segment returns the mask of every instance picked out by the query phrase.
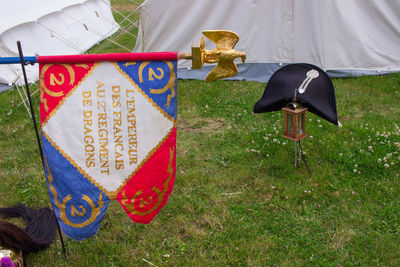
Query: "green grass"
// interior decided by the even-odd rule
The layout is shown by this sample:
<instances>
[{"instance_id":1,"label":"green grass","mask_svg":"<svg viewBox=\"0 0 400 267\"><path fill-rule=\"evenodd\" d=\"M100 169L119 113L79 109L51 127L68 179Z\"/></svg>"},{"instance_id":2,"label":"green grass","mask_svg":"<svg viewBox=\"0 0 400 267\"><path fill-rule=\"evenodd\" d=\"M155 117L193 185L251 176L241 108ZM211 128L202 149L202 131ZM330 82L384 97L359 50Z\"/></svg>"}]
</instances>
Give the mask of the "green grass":
<instances>
[{"instance_id":1,"label":"green grass","mask_svg":"<svg viewBox=\"0 0 400 267\"><path fill-rule=\"evenodd\" d=\"M168 203L150 225L134 224L116 201L111 203L97 235L85 241L77 242L64 236L68 256L63 257L58 236L50 248L30 256L26 259L30 266L149 266L147 261L159 266L223 266L230 265L267 266L271 265L306 266L393 266L400 265L400 127L400 74L334 80L339 119L344 127L339 128L307 112L307 131L309 136L301 142L313 175L309 175L303 163L294 169L294 145L282 137L283 115L279 112L252 115L252 108L264 91L265 84L256 82L230 81L212 82L178 80L178 122L176 182ZM49 200L32 124L23 106L17 107L20 101L17 91L8 91L0 94L0 206L7 206L20 202L30 206L49 206ZM35 110L38 115L38 96L34 95Z\"/></svg>"}]
</instances>

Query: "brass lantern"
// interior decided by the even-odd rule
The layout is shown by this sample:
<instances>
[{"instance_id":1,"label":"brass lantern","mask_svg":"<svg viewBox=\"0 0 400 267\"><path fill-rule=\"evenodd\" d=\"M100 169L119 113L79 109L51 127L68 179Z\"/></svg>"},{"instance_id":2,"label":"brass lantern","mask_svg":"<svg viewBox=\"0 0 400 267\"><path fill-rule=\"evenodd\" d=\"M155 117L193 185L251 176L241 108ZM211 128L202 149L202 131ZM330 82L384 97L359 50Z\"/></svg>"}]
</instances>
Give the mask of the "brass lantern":
<instances>
[{"instance_id":1,"label":"brass lantern","mask_svg":"<svg viewBox=\"0 0 400 267\"><path fill-rule=\"evenodd\" d=\"M297 141L302 139L307 136L305 127L306 115L307 108L302 106L297 103L291 103L282 109L284 112L284 131L283 136L290 140Z\"/></svg>"}]
</instances>

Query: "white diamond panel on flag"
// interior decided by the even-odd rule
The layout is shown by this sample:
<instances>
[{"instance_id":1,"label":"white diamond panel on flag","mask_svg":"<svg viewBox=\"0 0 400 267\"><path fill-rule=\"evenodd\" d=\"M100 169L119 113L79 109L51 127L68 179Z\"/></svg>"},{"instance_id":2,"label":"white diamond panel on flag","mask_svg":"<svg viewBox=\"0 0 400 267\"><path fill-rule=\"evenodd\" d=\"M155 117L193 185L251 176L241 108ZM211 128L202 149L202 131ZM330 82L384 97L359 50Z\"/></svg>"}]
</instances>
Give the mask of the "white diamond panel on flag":
<instances>
[{"instance_id":1,"label":"white diamond panel on flag","mask_svg":"<svg viewBox=\"0 0 400 267\"><path fill-rule=\"evenodd\" d=\"M108 193L115 192L136 170L151 154L170 131L174 124L150 98L146 96L132 80L122 73L115 63L103 62L97 64L88 76L63 100L63 104L52 114L47 122L42 128L43 133L49 138L51 143L85 176Z\"/></svg>"}]
</instances>

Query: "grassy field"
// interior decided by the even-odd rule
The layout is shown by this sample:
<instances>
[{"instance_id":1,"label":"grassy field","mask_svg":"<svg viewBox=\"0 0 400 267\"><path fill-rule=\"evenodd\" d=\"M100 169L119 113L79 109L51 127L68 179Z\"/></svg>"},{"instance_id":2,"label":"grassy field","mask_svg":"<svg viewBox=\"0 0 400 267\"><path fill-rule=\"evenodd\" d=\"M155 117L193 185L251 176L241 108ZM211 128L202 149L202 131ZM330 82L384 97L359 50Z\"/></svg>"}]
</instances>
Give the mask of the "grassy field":
<instances>
[{"instance_id":1,"label":"grassy field","mask_svg":"<svg viewBox=\"0 0 400 267\"><path fill-rule=\"evenodd\" d=\"M68 256L63 256L58 236L49 249L30 255L27 259L29 266L234 266L303 266L395 266L400 264L400 73L391 75L340 79L333 79L336 92L338 115L343 127L339 128L307 112L307 131L310 136L302 142L312 174L308 174L304 164L294 170L294 145L282 137L283 117L281 113L252 114L253 106L263 93L265 84L256 82L230 81L205 82L180 80L178 84L178 122L176 183L168 203L150 225L134 224L116 201L111 203L97 235L79 243L64 236ZM32 124L14 89L0 94L0 206L7 206L20 202L32 207L50 205ZM35 110L38 115L38 95L34 95Z\"/></svg>"}]
</instances>

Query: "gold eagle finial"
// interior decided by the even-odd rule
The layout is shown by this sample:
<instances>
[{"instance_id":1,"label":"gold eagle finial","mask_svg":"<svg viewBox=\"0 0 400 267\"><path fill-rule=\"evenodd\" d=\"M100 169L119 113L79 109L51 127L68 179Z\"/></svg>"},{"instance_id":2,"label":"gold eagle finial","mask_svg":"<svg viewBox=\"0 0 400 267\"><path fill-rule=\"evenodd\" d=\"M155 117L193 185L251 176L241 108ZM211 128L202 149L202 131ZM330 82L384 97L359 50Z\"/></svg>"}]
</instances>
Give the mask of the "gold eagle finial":
<instances>
[{"instance_id":1,"label":"gold eagle finial","mask_svg":"<svg viewBox=\"0 0 400 267\"><path fill-rule=\"evenodd\" d=\"M202 36L200 44L192 44L192 55L184 55L180 58L192 59L192 69L200 69L206 63L217 63L217 65L206 77L205 81L214 81L220 79L231 77L237 74L238 70L236 65L233 60L238 57L241 57L243 63L245 62L246 56L245 52L233 50L239 40L239 36L235 33L231 31L219 30L203 31L203 35L216 44L216 48L212 50L206 50L204 47L204 37Z\"/></svg>"}]
</instances>

